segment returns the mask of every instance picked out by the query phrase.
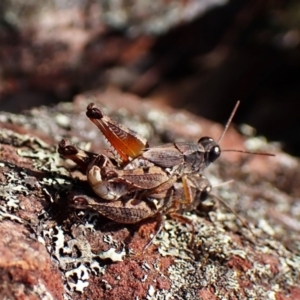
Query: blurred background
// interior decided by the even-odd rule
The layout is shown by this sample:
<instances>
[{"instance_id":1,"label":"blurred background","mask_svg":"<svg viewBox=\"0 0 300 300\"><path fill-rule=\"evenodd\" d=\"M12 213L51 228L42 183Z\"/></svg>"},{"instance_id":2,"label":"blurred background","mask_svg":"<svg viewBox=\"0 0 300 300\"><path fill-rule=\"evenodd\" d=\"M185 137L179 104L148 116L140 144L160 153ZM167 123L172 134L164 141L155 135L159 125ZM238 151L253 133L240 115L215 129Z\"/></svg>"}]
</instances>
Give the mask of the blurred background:
<instances>
[{"instance_id":1,"label":"blurred background","mask_svg":"<svg viewBox=\"0 0 300 300\"><path fill-rule=\"evenodd\" d=\"M257 129L257 133L265 135L269 140L282 142L283 149L300 157L300 4L299 0L148 0L46 0L42 1L28 0L0 0L0 110L17 113L35 106L46 105L52 106L61 101L72 101L74 96L87 91L114 88L140 96L143 101L154 101L181 108L222 123L226 121L236 101L240 99L242 103L234 120L236 124L246 123Z\"/></svg>"}]
</instances>

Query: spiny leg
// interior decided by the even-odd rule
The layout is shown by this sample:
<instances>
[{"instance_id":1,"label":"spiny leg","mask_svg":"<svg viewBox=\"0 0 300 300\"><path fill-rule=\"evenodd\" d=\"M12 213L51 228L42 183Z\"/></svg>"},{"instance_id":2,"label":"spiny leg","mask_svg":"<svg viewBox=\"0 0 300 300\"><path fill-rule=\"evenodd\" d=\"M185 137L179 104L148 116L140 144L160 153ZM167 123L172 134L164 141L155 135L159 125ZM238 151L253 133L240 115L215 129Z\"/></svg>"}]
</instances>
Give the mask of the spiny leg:
<instances>
[{"instance_id":1,"label":"spiny leg","mask_svg":"<svg viewBox=\"0 0 300 300\"><path fill-rule=\"evenodd\" d=\"M58 153L62 155L62 156L75 162L80 168L83 173L87 173L86 172L90 163L94 160L97 155L97 154L91 152L85 151L71 144L69 140L67 140L63 139L59 144L57 149Z\"/></svg>"}]
</instances>

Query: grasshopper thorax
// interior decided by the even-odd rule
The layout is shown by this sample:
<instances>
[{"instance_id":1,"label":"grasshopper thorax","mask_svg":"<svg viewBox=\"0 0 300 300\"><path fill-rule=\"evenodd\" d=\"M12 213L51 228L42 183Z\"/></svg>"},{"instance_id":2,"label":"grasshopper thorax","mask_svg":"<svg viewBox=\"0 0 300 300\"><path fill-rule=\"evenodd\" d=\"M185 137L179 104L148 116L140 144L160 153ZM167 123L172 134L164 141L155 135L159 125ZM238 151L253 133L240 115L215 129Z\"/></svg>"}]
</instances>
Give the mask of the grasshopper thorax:
<instances>
[{"instance_id":1,"label":"grasshopper thorax","mask_svg":"<svg viewBox=\"0 0 300 300\"><path fill-rule=\"evenodd\" d=\"M221 154L221 149L217 142L212 138L210 137L203 137L199 139L198 144L199 144L203 147L204 151L204 155L205 163L207 166L211 163L215 161Z\"/></svg>"}]
</instances>

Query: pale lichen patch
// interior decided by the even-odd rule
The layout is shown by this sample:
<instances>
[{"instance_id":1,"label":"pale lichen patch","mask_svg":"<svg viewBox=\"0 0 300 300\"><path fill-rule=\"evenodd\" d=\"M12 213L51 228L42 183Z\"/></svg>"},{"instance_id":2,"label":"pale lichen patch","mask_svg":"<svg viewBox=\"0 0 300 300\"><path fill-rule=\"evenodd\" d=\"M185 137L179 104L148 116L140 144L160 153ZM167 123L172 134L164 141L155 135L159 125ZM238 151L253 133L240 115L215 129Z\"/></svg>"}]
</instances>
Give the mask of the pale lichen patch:
<instances>
[{"instance_id":1,"label":"pale lichen patch","mask_svg":"<svg viewBox=\"0 0 300 300\"><path fill-rule=\"evenodd\" d=\"M113 262L122 261L123 261L123 259L126 254L124 247L121 252L116 252L116 249L112 248L111 248L107 251L106 251L98 253L99 257L104 260L107 259L109 259L113 261Z\"/></svg>"}]
</instances>

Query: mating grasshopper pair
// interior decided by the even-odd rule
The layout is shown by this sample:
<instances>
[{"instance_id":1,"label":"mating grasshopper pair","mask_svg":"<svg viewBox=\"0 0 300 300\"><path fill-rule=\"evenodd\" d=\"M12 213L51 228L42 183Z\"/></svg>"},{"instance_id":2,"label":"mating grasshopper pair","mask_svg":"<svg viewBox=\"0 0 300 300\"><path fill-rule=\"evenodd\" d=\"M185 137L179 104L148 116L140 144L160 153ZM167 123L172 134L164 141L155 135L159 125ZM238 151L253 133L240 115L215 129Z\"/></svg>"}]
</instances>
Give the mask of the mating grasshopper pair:
<instances>
[{"instance_id":1,"label":"mating grasshopper pair","mask_svg":"<svg viewBox=\"0 0 300 300\"><path fill-rule=\"evenodd\" d=\"M113 121L100 110L97 106L92 103L88 105L86 115L100 130L116 152L117 157L87 152L77 148L66 140L62 140L59 145L58 152L65 157L74 161L86 175L89 183L96 196L92 197L73 194L71 201L74 207L83 209L89 207L112 220L121 223L136 223L142 220L156 215L160 217L166 214L183 222L189 223L193 226L189 220L182 216L182 212L195 209L208 197L212 188L210 183L201 173L208 165L216 160L221 155L221 149L218 143L223 137L233 117L238 106L238 101L231 115L223 133L218 142L209 137L203 137L197 143L187 142L177 142L149 148L147 141L126 127Z\"/></svg>"}]
</instances>

